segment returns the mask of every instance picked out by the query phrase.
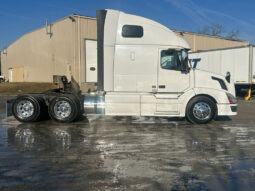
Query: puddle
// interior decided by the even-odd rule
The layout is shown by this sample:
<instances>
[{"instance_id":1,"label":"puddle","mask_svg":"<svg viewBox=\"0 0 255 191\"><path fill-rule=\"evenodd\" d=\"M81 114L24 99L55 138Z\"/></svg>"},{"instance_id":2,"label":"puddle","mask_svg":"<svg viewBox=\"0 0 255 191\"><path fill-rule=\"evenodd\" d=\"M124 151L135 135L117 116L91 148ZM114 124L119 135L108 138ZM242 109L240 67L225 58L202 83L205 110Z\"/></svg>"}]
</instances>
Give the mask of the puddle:
<instances>
[{"instance_id":1,"label":"puddle","mask_svg":"<svg viewBox=\"0 0 255 191\"><path fill-rule=\"evenodd\" d=\"M255 170L255 133L254 126L243 124L234 125L230 123L225 124L220 122L216 122L208 125L195 126L183 121L174 121L166 119L146 118L96 117L70 124L61 124L48 121L24 124L14 123L0 123L0 188L31 190L41 189L46 190L100 190L182 190L231 190L237 188L248 190L254 187Z\"/></svg>"}]
</instances>

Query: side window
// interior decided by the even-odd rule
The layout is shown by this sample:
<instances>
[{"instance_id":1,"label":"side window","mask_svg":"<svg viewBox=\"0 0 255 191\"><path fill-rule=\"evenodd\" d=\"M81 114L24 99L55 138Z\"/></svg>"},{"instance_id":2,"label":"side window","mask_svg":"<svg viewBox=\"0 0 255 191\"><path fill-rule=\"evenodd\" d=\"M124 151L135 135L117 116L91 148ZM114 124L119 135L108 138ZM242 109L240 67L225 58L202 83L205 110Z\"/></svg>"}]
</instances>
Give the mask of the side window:
<instances>
[{"instance_id":1,"label":"side window","mask_svg":"<svg viewBox=\"0 0 255 191\"><path fill-rule=\"evenodd\" d=\"M122 36L128 38L141 38L143 35L143 28L142 26L134 25L124 25L122 28Z\"/></svg>"},{"instance_id":2,"label":"side window","mask_svg":"<svg viewBox=\"0 0 255 191\"><path fill-rule=\"evenodd\" d=\"M179 56L178 52L174 51L167 50L163 50L162 52L161 50L161 62L160 64L162 69L171 70L181 70L180 54Z\"/></svg>"}]
</instances>

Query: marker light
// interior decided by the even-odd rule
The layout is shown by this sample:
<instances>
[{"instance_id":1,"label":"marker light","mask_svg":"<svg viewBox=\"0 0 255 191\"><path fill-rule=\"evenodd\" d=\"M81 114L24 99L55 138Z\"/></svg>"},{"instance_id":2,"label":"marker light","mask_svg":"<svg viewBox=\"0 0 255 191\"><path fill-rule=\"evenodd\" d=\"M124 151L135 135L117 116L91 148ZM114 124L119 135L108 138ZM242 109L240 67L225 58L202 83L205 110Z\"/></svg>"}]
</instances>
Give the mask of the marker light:
<instances>
[{"instance_id":1,"label":"marker light","mask_svg":"<svg viewBox=\"0 0 255 191\"><path fill-rule=\"evenodd\" d=\"M237 100L235 96L229 93L226 93L227 96L230 104L236 104L237 102Z\"/></svg>"}]
</instances>

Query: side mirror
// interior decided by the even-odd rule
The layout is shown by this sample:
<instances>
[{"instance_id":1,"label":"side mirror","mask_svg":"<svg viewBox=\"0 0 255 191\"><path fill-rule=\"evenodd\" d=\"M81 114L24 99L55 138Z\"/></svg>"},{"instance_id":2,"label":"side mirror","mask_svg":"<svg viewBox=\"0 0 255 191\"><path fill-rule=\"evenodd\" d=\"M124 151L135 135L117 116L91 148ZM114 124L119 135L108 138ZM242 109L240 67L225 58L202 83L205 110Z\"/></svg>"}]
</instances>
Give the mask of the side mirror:
<instances>
[{"instance_id":1,"label":"side mirror","mask_svg":"<svg viewBox=\"0 0 255 191\"><path fill-rule=\"evenodd\" d=\"M190 71L189 62L187 58L186 58L182 64L181 67L181 71L184 72L188 73Z\"/></svg>"},{"instance_id":2,"label":"side mirror","mask_svg":"<svg viewBox=\"0 0 255 191\"><path fill-rule=\"evenodd\" d=\"M181 69L181 72L184 73L189 73L190 69L190 67L186 66L183 65Z\"/></svg>"},{"instance_id":3,"label":"side mirror","mask_svg":"<svg viewBox=\"0 0 255 191\"><path fill-rule=\"evenodd\" d=\"M227 71L226 76L225 78L228 83L230 83L231 75L229 71L228 73Z\"/></svg>"}]
</instances>

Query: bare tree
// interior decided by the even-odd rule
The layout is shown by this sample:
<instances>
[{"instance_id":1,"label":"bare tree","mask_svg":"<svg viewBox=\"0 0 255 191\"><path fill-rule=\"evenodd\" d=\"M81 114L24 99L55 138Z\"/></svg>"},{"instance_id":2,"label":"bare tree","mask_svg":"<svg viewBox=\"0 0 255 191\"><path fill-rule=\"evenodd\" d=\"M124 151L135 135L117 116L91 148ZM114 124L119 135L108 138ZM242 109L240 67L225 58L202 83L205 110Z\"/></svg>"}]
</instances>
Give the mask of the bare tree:
<instances>
[{"instance_id":1,"label":"bare tree","mask_svg":"<svg viewBox=\"0 0 255 191\"><path fill-rule=\"evenodd\" d=\"M210 26L207 25L205 26L201 29L198 30L198 33L201 34L205 34L210 35Z\"/></svg>"},{"instance_id":2,"label":"bare tree","mask_svg":"<svg viewBox=\"0 0 255 191\"><path fill-rule=\"evenodd\" d=\"M232 39L237 39L238 38L240 34L239 30L232 29L228 34L226 37Z\"/></svg>"},{"instance_id":3,"label":"bare tree","mask_svg":"<svg viewBox=\"0 0 255 191\"><path fill-rule=\"evenodd\" d=\"M225 31L224 27L220 24L212 24L210 28L211 30L211 35L218 36L220 36L224 34L225 32Z\"/></svg>"},{"instance_id":4,"label":"bare tree","mask_svg":"<svg viewBox=\"0 0 255 191\"><path fill-rule=\"evenodd\" d=\"M199 34L203 34L217 36L226 37L232 39L237 39L239 36L239 30L237 30L233 29L229 32L228 33L223 25L214 23L215 24L207 25L206 25L202 28L198 30L198 31Z\"/></svg>"}]
</instances>

